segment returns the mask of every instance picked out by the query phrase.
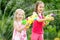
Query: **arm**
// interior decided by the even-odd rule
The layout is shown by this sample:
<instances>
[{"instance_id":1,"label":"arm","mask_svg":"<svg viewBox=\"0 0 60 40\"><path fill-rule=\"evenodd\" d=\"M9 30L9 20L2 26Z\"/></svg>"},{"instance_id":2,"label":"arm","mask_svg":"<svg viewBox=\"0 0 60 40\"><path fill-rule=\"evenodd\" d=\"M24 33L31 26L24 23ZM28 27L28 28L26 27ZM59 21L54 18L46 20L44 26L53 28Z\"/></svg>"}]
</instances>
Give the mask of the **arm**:
<instances>
[{"instance_id":1,"label":"arm","mask_svg":"<svg viewBox=\"0 0 60 40\"><path fill-rule=\"evenodd\" d=\"M25 26L26 31L28 28L29 30L30 25L28 22Z\"/></svg>"},{"instance_id":2,"label":"arm","mask_svg":"<svg viewBox=\"0 0 60 40\"><path fill-rule=\"evenodd\" d=\"M15 29L19 32L21 32L25 27L24 28L18 27L17 23L14 22L14 29Z\"/></svg>"},{"instance_id":3,"label":"arm","mask_svg":"<svg viewBox=\"0 0 60 40\"><path fill-rule=\"evenodd\" d=\"M37 19L38 22L42 22L48 20L46 18L42 19L38 18Z\"/></svg>"},{"instance_id":4,"label":"arm","mask_svg":"<svg viewBox=\"0 0 60 40\"><path fill-rule=\"evenodd\" d=\"M39 22L42 22L48 20L54 20L54 17L49 17L51 18L47 17L49 18L45 18L41 19L37 18L38 23Z\"/></svg>"},{"instance_id":5,"label":"arm","mask_svg":"<svg viewBox=\"0 0 60 40\"><path fill-rule=\"evenodd\" d=\"M21 32L21 29L18 27L17 26L14 22L14 29L15 29L19 32Z\"/></svg>"}]
</instances>

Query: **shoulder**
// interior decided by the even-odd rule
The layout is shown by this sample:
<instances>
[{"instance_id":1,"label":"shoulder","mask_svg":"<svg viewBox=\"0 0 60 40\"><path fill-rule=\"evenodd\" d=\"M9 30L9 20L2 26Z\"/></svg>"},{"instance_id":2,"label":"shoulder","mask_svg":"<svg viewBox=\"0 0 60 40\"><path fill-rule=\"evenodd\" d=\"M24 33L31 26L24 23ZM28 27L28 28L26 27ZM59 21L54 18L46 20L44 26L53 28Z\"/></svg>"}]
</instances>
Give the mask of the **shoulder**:
<instances>
[{"instance_id":1,"label":"shoulder","mask_svg":"<svg viewBox=\"0 0 60 40\"><path fill-rule=\"evenodd\" d=\"M13 24L16 25L17 25L17 22L15 20Z\"/></svg>"},{"instance_id":2,"label":"shoulder","mask_svg":"<svg viewBox=\"0 0 60 40\"><path fill-rule=\"evenodd\" d=\"M14 23L17 23L15 20Z\"/></svg>"}]
</instances>

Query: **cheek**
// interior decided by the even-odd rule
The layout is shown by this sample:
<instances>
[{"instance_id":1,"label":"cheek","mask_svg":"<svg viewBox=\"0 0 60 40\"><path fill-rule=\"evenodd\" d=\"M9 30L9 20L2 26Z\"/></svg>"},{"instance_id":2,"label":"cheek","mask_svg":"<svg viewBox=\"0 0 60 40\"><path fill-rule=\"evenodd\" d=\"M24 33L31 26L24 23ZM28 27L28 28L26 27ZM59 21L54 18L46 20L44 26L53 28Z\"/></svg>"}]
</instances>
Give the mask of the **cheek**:
<instances>
[{"instance_id":1,"label":"cheek","mask_svg":"<svg viewBox=\"0 0 60 40\"><path fill-rule=\"evenodd\" d=\"M19 16L22 18L24 18L24 16Z\"/></svg>"},{"instance_id":2,"label":"cheek","mask_svg":"<svg viewBox=\"0 0 60 40\"><path fill-rule=\"evenodd\" d=\"M21 17L24 18L24 16Z\"/></svg>"},{"instance_id":3,"label":"cheek","mask_svg":"<svg viewBox=\"0 0 60 40\"><path fill-rule=\"evenodd\" d=\"M40 8L40 12L41 11L44 9Z\"/></svg>"},{"instance_id":4,"label":"cheek","mask_svg":"<svg viewBox=\"0 0 60 40\"><path fill-rule=\"evenodd\" d=\"M41 9L44 10L44 8Z\"/></svg>"},{"instance_id":5,"label":"cheek","mask_svg":"<svg viewBox=\"0 0 60 40\"><path fill-rule=\"evenodd\" d=\"M42 7L38 7L38 10L43 10L43 8Z\"/></svg>"},{"instance_id":6,"label":"cheek","mask_svg":"<svg viewBox=\"0 0 60 40\"><path fill-rule=\"evenodd\" d=\"M38 11L42 9L38 7L37 9Z\"/></svg>"},{"instance_id":7,"label":"cheek","mask_svg":"<svg viewBox=\"0 0 60 40\"><path fill-rule=\"evenodd\" d=\"M44 9L44 7L38 6L38 10L43 11Z\"/></svg>"},{"instance_id":8,"label":"cheek","mask_svg":"<svg viewBox=\"0 0 60 40\"><path fill-rule=\"evenodd\" d=\"M40 8L40 11L43 11L44 9L45 8Z\"/></svg>"},{"instance_id":9,"label":"cheek","mask_svg":"<svg viewBox=\"0 0 60 40\"><path fill-rule=\"evenodd\" d=\"M18 17L18 15L15 16Z\"/></svg>"},{"instance_id":10,"label":"cheek","mask_svg":"<svg viewBox=\"0 0 60 40\"><path fill-rule=\"evenodd\" d=\"M21 15L21 19L24 19L23 15L22 17Z\"/></svg>"}]
</instances>

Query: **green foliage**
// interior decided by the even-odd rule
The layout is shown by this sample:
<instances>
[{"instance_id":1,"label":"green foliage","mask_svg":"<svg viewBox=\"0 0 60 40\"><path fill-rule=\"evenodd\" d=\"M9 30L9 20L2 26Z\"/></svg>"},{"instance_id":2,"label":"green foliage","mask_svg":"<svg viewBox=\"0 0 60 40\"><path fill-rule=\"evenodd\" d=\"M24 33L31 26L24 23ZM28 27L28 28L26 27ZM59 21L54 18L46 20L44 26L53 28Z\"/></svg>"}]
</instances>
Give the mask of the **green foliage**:
<instances>
[{"instance_id":1,"label":"green foliage","mask_svg":"<svg viewBox=\"0 0 60 40\"><path fill-rule=\"evenodd\" d=\"M52 26L51 25L47 26L47 31L45 28L45 39L49 39L48 38L52 40L57 36L56 30L56 26Z\"/></svg>"},{"instance_id":2,"label":"green foliage","mask_svg":"<svg viewBox=\"0 0 60 40\"><path fill-rule=\"evenodd\" d=\"M25 13L26 17L27 17L31 15L33 13L36 1L41 1L39 0L0 0L0 40L11 40L12 36L13 28L13 13L14 13L16 9L20 8L24 10L26 14ZM44 12L45 16L46 14L50 14L52 12L55 14L56 14L55 20L50 22L49 25L48 25L44 28L45 30L45 37L44 35L45 40L52 40L56 37L60 37L60 30L59 32L60 28L60 11L59 12L58 10L60 10L60 4L60 0L42 0L45 4L45 12L44 10L45 14ZM31 29L32 28L28 29L27 33L28 39L29 40L30 40L31 33ZM57 11L50 11L52 10L57 10ZM48 10L49 10L49 11L48 12Z\"/></svg>"}]
</instances>

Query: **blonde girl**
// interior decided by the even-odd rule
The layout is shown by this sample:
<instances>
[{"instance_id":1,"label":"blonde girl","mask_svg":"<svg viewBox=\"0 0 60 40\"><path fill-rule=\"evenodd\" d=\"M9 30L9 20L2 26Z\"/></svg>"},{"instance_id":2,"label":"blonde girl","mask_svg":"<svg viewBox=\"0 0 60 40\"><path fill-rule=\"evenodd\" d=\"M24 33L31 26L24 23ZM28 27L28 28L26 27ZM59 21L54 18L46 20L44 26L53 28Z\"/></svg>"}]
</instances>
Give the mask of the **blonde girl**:
<instances>
[{"instance_id":1,"label":"blonde girl","mask_svg":"<svg viewBox=\"0 0 60 40\"><path fill-rule=\"evenodd\" d=\"M27 40L26 30L25 26L27 25L22 25L22 23L21 23L25 16L25 14L24 10L20 9L17 9L14 14L14 20L13 27L14 27L12 40Z\"/></svg>"}]
</instances>

